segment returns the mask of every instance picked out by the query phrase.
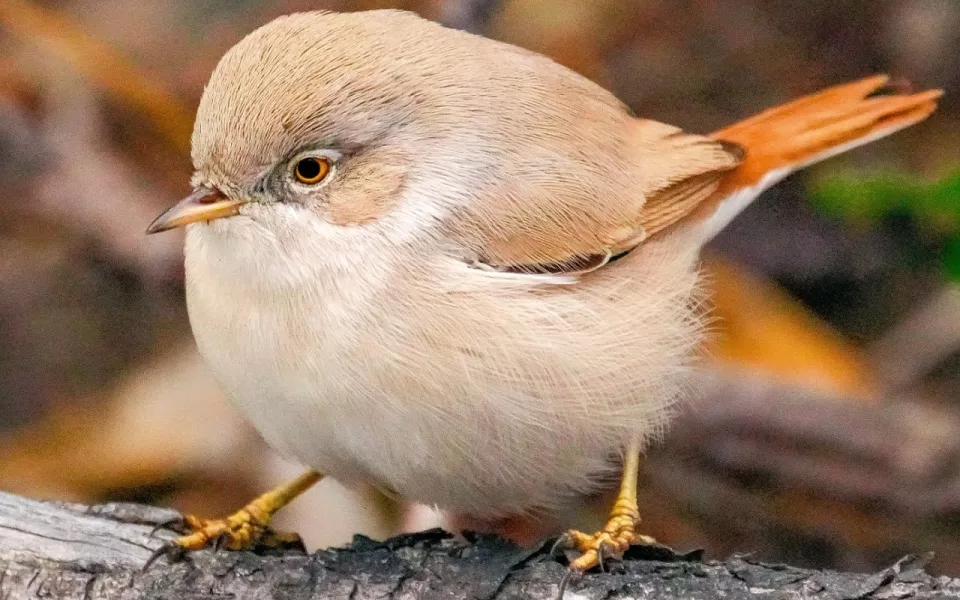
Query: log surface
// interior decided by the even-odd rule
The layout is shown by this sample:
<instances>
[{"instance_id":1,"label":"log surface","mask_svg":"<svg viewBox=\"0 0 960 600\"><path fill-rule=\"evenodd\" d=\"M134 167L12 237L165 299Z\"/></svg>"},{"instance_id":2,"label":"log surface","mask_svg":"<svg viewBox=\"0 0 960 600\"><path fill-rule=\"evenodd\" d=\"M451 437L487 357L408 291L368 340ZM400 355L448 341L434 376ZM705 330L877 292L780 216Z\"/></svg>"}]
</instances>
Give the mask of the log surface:
<instances>
[{"instance_id":1,"label":"log surface","mask_svg":"<svg viewBox=\"0 0 960 600\"><path fill-rule=\"evenodd\" d=\"M328 598L350 600L406 598L469 599L555 599L566 566L546 552L549 545L523 550L497 538L483 537L459 540L437 531L397 537L382 543L359 537L350 546L308 554L295 549L258 554L253 552L201 551L173 565L163 558L146 571L141 568L153 551L175 533L162 529L151 535L155 524L178 518L176 511L131 504L89 506L35 501L0 492L0 599L9 600L40 598L133 600L138 598L207 599ZM607 572L590 573L570 584L565 597L578 600L627 598L669 600L822 598L832 600L960 598L960 580L933 576L924 571L925 557L907 557L877 574L856 574L812 570L760 563L739 555L720 562L699 560L695 554L680 556L663 549L638 547Z\"/></svg>"}]
</instances>

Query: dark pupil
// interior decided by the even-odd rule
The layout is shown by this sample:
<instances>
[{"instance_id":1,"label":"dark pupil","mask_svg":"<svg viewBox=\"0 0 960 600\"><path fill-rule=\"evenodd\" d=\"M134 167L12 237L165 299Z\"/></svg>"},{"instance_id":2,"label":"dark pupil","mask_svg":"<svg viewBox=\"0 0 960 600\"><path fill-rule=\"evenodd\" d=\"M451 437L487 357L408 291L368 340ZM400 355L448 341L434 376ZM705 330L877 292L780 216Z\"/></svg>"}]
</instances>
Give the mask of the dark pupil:
<instances>
[{"instance_id":1,"label":"dark pupil","mask_svg":"<svg viewBox=\"0 0 960 600\"><path fill-rule=\"evenodd\" d=\"M297 168L301 176L305 179L313 179L317 177L321 174L321 166L317 160L313 158L308 158L300 161Z\"/></svg>"}]
</instances>

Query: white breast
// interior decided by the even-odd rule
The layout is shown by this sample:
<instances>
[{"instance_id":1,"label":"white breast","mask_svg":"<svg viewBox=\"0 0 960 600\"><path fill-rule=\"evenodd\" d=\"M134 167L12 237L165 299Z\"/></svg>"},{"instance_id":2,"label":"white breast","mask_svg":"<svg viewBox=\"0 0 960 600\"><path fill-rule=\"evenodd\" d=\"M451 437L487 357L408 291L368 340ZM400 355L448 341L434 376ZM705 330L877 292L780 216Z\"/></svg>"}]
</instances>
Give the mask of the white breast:
<instances>
[{"instance_id":1,"label":"white breast","mask_svg":"<svg viewBox=\"0 0 960 600\"><path fill-rule=\"evenodd\" d=\"M228 222L189 227L186 248L188 307L199 349L226 390L271 445L343 482L365 481L392 489L411 500L481 517L562 507L612 473L614 457L630 437L656 434L677 394L700 328L689 301L695 288L694 255L670 244L653 245L622 260L580 284L544 288L526 281L502 281L441 257L394 267L388 257L371 254L324 256L317 247L303 247L272 228L269 234L250 219L234 218Z\"/></svg>"}]
</instances>

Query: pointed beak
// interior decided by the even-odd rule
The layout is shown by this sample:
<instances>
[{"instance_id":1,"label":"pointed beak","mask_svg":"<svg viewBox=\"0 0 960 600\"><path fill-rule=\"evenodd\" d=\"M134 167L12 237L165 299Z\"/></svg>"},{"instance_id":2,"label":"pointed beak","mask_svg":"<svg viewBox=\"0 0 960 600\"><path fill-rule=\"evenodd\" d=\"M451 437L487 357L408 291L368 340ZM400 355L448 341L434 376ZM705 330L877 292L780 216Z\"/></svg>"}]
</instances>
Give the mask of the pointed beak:
<instances>
[{"instance_id":1,"label":"pointed beak","mask_svg":"<svg viewBox=\"0 0 960 600\"><path fill-rule=\"evenodd\" d=\"M190 223L206 221L237 215L243 202L229 199L217 189L201 186L195 189L192 193L159 216L147 227L146 234L152 234L184 226Z\"/></svg>"}]
</instances>

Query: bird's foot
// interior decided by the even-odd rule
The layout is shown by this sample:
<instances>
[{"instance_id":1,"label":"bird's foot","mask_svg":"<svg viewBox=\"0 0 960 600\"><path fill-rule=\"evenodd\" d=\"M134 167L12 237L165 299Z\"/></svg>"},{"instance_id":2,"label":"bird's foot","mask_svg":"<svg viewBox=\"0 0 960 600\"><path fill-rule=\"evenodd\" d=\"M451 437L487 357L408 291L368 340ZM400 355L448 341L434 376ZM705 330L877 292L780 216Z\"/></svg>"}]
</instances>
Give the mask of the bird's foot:
<instances>
[{"instance_id":1,"label":"bird's foot","mask_svg":"<svg viewBox=\"0 0 960 600\"><path fill-rule=\"evenodd\" d=\"M603 568L604 562L610 559L619 560L630 546L634 544L656 545L656 540L652 537L635 533L640 520L636 506L622 506L618 503L611 517L602 529L592 534L571 530L562 535L557 543L558 547L562 547L580 552L580 556L570 562L570 570L578 574L597 566Z\"/></svg>"},{"instance_id":2,"label":"bird's foot","mask_svg":"<svg viewBox=\"0 0 960 600\"><path fill-rule=\"evenodd\" d=\"M236 512L223 519L202 519L192 516L187 516L175 523L165 523L157 527L176 525L186 533L174 539L157 549L144 566L145 570L161 556L166 556L171 560L182 558L188 552L212 546L216 549L242 550L254 547L274 548L299 544L302 548L302 542L297 534L277 532L267 527L275 513L321 478L319 473L310 471L291 482L261 495Z\"/></svg>"},{"instance_id":3,"label":"bird's foot","mask_svg":"<svg viewBox=\"0 0 960 600\"><path fill-rule=\"evenodd\" d=\"M262 507L255 501L225 518L217 519L203 519L188 515L176 524L177 528L189 532L168 542L156 550L144 566L144 570L163 555L174 561L180 559L190 552L209 547L216 549L243 550L255 547L266 548L275 548L298 544L302 546L302 541L296 533L274 531L268 527L271 514Z\"/></svg>"},{"instance_id":4,"label":"bird's foot","mask_svg":"<svg viewBox=\"0 0 960 600\"><path fill-rule=\"evenodd\" d=\"M563 598L567 585L572 579L581 575L590 569L599 566L602 570L608 560L620 560L625 552L634 544L658 545L653 537L636 533L640 518L635 493L621 493L605 526L594 534L589 534L576 530L569 530L558 539L554 547L556 549L562 548L581 553L576 559L571 560L568 571L560 582L558 600Z\"/></svg>"}]
</instances>

